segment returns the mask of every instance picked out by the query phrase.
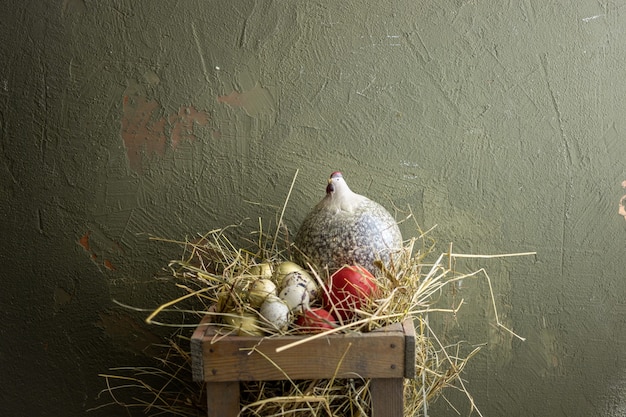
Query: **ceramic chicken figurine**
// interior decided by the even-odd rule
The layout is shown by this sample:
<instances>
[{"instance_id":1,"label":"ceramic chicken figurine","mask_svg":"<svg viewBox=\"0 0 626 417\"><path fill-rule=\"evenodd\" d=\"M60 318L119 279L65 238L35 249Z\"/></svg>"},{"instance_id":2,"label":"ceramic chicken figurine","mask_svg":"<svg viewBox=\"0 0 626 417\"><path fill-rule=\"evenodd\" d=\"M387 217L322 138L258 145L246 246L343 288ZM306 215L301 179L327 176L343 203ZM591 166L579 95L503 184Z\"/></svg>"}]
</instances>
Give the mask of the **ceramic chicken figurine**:
<instances>
[{"instance_id":1,"label":"ceramic chicken figurine","mask_svg":"<svg viewBox=\"0 0 626 417\"><path fill-rule=\"evenodd\" d=\"M310 262L320 268L328 267L331 273L345 265L359 264L374 273L378 271L374 261L379 260L388 265L393 254L401 250L403 242L401 233L394 218L384 207L366 197L353 192L346 183L341 172L331 173L326 190L326 195L311 211L305 218L297 233L294 243L297 252L303 262Z\"/></svg>"}]
</instances>

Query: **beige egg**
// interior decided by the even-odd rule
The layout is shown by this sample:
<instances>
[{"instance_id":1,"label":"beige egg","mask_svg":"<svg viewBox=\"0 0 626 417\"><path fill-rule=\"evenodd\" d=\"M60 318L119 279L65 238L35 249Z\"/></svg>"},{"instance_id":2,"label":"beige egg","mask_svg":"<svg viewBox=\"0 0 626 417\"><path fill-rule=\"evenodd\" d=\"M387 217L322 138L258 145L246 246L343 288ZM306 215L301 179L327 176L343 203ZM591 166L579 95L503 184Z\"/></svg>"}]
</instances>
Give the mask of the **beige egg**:
<instances>
[{"instance_id":1,"label":"beige egg","mask_svg":"<svg viewBox=\"0 0 626 417\"><path fill-rule=\"evenodd\" d=\"M262 263L255 265L251 266L248 270L249 275L257 276L261 278L271 278L273 274L273 268L271 264L269 263Z\"/></svg>"},{"instance_id":2,"label":"beige egg","mask_svg":"<svg viewBox=\"0 0 626 417\"><path fill-rule=\"evenodd\" d=\"M236 330L238 336L263 336L264 333L258 324L258 319L256 315L251 313L240 313L233 312L230 314L222 316L222 322Z\"/></svg>"},{"instance_id":3,"label":"beige egg","mask_svg":"<svg viewBox=\"0 0 626 417\"><path fill-rule=\"evenodd\" d=\"M275 281L280 288L284 287L283 282L284 278L289 274L293 272L300 272L308 275L307 271L299 265L293 262L289 261L285 261L278 264L275 269L274 273L274 277Z\"/></svg>"},{"instance_id":4,"label":"beige egg","mask_svg":"<svg viewBox=\"0 0 626 417\"><path fill-rule=\"evenodd\" d=\"M248 298L251 306L258 309L269 295L276 295L276 286L273 281L267 278L259 278L251 283L248 288Z\"/></svg>"}]
</instances>

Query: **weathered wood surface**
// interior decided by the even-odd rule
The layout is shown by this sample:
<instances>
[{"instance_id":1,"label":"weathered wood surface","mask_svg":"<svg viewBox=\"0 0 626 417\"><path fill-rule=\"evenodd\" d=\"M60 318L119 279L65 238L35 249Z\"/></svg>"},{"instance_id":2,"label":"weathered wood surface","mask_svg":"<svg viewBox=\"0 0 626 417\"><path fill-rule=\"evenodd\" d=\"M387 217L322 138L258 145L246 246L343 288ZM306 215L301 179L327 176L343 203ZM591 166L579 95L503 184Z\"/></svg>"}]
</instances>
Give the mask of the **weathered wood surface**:
<instances>
[{"instance_id":1,"label":"weathered wood surface","mask_svg":"<svg viewBox=\"0 0 626 417\"><path fill-rule=\"evenodd\" d=\"M358 377L371 379L370 386L373 417L402 417L404 413L403 378L414 378L416 373L415 356L415 329L412 321L408 320L368 333L335 334L313 339L292 348L276 353L276 349L297 341L310 338L306 335L277 337L271 338L220 335L216 326L211 323L211 317L207 315L193 333L191 342L192 366L194 381L206 381L208 417L236 416L239 412L240 400L239 381L254 381L294 379L318 379Z\"/></svg>"},{"instance_id":2,"label":"weathered wood surface","mask_svg":"<svg viewBox=\"0 0 626 417\"><path fill-rule=\"evenodd\" d=\"M402 378L408 373L414 373L414 348L406 341L405 326L399 323L370 333L361 333L335 334L308 341L296 347L277 353L275 349L310 336L286 336L278 338L265 338L250 336L217 336L217 328L203 321L192 337L192 358L194 379L213 382L226 381L243 381L282 380L287 375L292 379L311 379L337 377L388 378ZM406 357L407 344L412 353L412 360Z\"/></svg>"}]
</instances>

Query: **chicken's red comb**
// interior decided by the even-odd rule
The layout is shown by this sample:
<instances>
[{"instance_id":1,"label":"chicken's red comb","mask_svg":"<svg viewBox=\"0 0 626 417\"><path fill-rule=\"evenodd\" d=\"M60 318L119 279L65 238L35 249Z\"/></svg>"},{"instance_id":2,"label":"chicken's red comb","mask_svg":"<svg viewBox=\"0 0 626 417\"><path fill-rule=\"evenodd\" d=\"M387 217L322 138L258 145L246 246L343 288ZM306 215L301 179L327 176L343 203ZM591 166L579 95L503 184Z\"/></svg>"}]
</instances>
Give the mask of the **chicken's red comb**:
<instances>
[{"instance_id":1,"label":"chicken's red comb","mask_svg":"<svg viewBox=\"0 0 626 417\"><path fill-rule=\"evenodd\" d=\"M343 177L342 173L340 171L337 171L333 172L330 176L330 178Z\"/></svg>"}]
</instances>

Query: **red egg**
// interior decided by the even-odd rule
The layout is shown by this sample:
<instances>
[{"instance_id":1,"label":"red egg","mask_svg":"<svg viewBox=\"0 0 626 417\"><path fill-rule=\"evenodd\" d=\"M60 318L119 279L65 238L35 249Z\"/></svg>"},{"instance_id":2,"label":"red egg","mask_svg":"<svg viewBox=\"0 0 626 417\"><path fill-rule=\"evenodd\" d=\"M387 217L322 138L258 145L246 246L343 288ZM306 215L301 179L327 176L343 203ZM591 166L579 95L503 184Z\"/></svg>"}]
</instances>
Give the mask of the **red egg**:
<instances>
[{"instance_id":1,"label":"red egg","mask_svg":"<svg viewBox=\"0 0 626 417\"><path fill-rule=\"evenodd\" d=\"M376 278L366 269L357 265L353 266L345 266L330 276L327 286L327 291L323 291L323 304L326 309L337 314L344 320L350 320L354 315L354 310L367 303L377 290Z\"/></svg>"},{"instance_id":2,"label":"red egg","mask_svg":"<svg viewBox=\"0 0 626 417\"><path fill-rule=\"evenodd\" d=\"M319 332L328 329L332 329L336 321L335 317L328 311L322 308L313 308L305 311L303 315L299 316L295 323L297 326L301 327L301 330L305 332Z\"/></svg>"}]
</instances>

